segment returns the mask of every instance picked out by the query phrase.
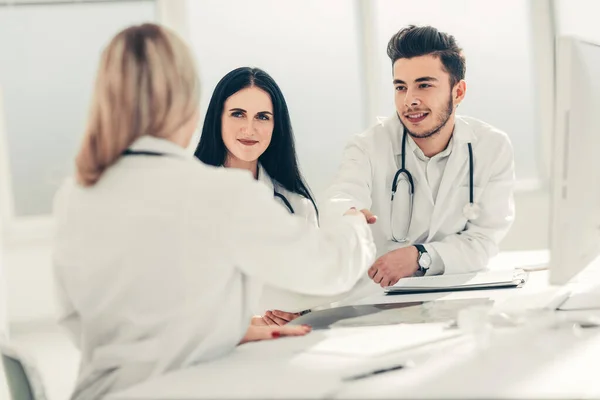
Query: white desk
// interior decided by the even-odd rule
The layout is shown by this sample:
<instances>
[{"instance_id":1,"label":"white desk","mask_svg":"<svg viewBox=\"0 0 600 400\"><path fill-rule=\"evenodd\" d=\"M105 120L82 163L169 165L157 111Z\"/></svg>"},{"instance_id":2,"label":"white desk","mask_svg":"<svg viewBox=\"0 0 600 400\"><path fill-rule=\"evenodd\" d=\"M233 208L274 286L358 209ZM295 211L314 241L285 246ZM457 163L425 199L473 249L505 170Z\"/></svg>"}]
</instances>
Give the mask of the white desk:
<instances>
[{"instance_id":1,"label":"white desk","mask_svg":"<svg viewBox=\"0 0 600 400\"><path fill-rule=\"evenodd\" d=\"M368 359L309 353L305 350L331 335L336 335L339 329L317 330L304 337L283 339L247 344L239 347L229 356L216 361L154 379L111 397L110 400L232 398L499 398L600 398L600 387L597 383L600 364L600 328L576 329L565 325L556 329L513 329L495 330L489 347L478 348L471 337L464 336L381 357ZM547 289L547 271L531 273L529 282L522 289L508 289L394 296L376 296L362 300L360 304L378 304L391 302L486 298L501 301L513 296L521 296ZM386 373L358 381L342 382L343 377L385 366L403 363L408 360L415 362L413 367Z\"/></svg>"}]
</instances>

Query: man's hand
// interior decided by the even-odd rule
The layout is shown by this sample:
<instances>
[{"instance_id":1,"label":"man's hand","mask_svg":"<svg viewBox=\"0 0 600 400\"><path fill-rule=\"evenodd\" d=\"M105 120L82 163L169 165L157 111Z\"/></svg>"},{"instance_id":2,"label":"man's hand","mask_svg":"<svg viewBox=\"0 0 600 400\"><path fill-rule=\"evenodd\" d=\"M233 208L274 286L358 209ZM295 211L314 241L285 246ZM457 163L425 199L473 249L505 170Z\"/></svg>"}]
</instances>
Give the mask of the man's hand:
<instances>
[{"instance_id":1,"label":"man's hand","mask_svg":"<svg viewBox=\"0 0 600 400\"><path fill-rule=\"evenodd\" d=\"M382 287L391 286L398 282L401 278L409 277L415 274L418 269L418 265L417 261L419 252L414 246L410 246L392 251L378 258L368 271L368 276L376 283L380 284Z\"/></svg>"},{"instance_id":2,"label":"man's hand","mask_svg":"<svg viewBox=\"0 0 600 400\"><path fill-rule=\"evenodd\" d=\"M271 311L267 311L262 318L267 325L276 326L282 326L295 319L300 317L300 313L293 313L285 312L278 310Z\"/></svg>"},{"instance_id":3,"label":"man's hand","mask_svg":"<svg viewBox=\"0 0 600 400\"><path fill-rule=\"evenodd\" d=\"M377 221L377 217L373 214L367 209L362 209L360 212L355 209L357 208L352 207L343 215L359 215L362 213L365 218L367 223L369 224L373 224Z\"/></svg>"}]
</instances>

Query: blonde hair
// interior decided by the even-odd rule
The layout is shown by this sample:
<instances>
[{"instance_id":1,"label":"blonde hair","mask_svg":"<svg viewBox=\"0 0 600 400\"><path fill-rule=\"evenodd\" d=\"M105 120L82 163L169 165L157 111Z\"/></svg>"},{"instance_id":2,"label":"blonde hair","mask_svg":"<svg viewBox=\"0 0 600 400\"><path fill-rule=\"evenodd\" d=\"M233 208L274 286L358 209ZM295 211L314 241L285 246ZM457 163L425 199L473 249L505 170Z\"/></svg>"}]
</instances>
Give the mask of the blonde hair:
<instances>
[{"instance_id":1,"label":"blonde hair","mask_svg":"<svg viewBox=\"0 0 600 400\"><path fill-rule=\"evenodd\" d=\"M112 165L135 140L144 135L166 138L176 132L187 122L194 118L198 110L200 84L193 59L185 43L169 29L153 24L145 24L125 29L114 37L102 54L97 75L88 122L82 145L76 160L77 177L80 184L87 186L95 185L105 170Z\"/></svg>"}]
</instances>

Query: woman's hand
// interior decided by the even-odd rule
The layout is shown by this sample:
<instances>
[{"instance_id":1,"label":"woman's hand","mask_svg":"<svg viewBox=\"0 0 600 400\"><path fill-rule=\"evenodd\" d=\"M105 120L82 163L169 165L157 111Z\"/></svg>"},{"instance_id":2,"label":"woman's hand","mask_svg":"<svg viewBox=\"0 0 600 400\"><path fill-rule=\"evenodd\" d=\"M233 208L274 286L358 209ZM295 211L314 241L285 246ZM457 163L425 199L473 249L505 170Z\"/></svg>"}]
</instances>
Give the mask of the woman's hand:
<instances>
[{"instance_id":1,"label":"woman's hand","mask_svg":"<svg viewBox=\"0 0 600 400\"><path fill-rule=\"evenodd\" d=\"M239 345L249 342L276 339L280 337L291 336L303 336L310 332L312 329L309 325L293 326L261 326L250 324L250 325L244 337L239 343Z\"/></svg>"}]
</instances>

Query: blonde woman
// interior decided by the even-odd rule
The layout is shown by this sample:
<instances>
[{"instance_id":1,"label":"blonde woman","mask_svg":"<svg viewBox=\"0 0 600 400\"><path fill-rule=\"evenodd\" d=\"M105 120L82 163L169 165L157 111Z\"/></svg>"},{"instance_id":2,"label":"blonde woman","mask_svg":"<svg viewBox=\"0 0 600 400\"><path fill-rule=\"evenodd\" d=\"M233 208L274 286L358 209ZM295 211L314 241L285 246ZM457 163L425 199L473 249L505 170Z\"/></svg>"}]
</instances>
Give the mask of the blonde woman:
<instances>
[{"instance_id":1,"label":"blonde woman","mask_svg":"<svg viewBox=\"0 0 600 400\"><path fill-rule=\"evenodd\" d=\"M114 38L102 54L86 133L76 163L78 177L65 183L56 197L57 236L54 259L58 290L64 309L63 323L72 331L83 356L74 399L95 399L170 370L182 368L221 356L247 341L306 334L311 327L249 326L252 311L263 283L307 295L330 296L350 290L374 260L375 248L364 215L352 209L335 223L318 229L289 214L274 200L271 192L246 172L206 166L185 152L198 121L199 82L189 51L179 38L164 28L150 24L125 29Z\"/></svg>"}]
</instances>

